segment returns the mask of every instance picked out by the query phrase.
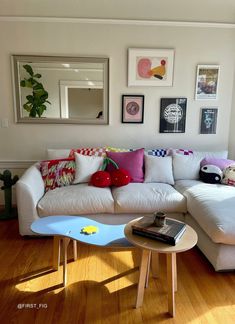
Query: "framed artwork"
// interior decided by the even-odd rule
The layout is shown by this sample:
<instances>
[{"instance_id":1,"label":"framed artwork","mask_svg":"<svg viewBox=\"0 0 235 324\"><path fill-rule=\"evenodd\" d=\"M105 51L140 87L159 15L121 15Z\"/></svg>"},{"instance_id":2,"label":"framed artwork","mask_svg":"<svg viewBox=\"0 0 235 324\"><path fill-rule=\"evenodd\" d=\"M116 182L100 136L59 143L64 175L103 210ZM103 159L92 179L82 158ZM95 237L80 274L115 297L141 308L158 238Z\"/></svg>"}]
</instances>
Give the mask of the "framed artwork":
<instances>
[{"instance_id":1,"label":"framed artwork","mask_svg":"<svg viewBox=\"0 0 235 324\"><path fill-rule=\"evenodd\" d=\"M185 133L186 115L187 98L161 98L160 113L160 133Z\"/></svg>"},{"instance_id":2,"label":"framed artwork","mask_svg":"<svg viewBox=\"0 0 235 324\"><path fill-rule=\"evenodd\" d=\"M144 95L122 95L122 123L143 123L144 117Z\"/></svg>"},{"instance_id":3,"label":"framed artwork","mask_svg":"<svg viewBox=\"0 0 235 324\"><path fill-rule=\"evenodd\" d=\"M128 53L128 86L172 86L173 84L174 49L145 49L129 48Z\"/></svg>"},{"instance_id":4,"label":"framed artwork","mask_svg":"<svg viewBox=\"0 0 235 324\"><path fill-rule=\"evenodd\" d=\"M202 108L201 111L201 115L200 130L200 134L216 134L217 121L218 109L219 108Z\"/></svg>"},{"instance_id":5,"label":"framed artwork","mask_svg":"<svg viewBox=\"0 0 235 324\"><path fill-rule=\"evenodd\" d=\"M217 98L218 91L219 71L219 66L217 65L198 65L197 67L196 88L195 99L198 100L216 100Z\"/></svg>"}]
</instances>

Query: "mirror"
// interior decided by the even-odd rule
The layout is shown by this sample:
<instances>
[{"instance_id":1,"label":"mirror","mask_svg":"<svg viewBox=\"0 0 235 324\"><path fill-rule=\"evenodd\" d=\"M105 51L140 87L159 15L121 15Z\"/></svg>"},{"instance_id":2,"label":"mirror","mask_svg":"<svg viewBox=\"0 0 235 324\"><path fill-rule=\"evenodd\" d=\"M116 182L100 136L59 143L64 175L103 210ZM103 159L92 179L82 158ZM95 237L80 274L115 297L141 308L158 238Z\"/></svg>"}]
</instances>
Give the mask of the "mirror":
<instances>
[{"instance_id":1,"label":"mirror","mask_svg":"<svg viewBox=\"0 0 235 324\"><path fill-rule=\"evenodd\" d=\"M109 58L75 57L39 56L17 55L12 55L15 107L16 123L53 123L96 124L109 124Z\"/></svg>"}]
</instances>

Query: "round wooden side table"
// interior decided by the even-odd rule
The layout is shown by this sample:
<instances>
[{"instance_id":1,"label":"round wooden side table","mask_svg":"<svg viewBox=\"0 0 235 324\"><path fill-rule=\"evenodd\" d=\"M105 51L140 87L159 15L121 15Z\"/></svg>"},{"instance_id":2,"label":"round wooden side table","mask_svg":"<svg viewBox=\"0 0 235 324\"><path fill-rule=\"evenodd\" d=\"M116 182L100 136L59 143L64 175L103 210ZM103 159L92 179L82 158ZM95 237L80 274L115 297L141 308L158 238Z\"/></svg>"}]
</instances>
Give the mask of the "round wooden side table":
<instances>
[{"instance_id":1,"label":"round wooden side table","mask_svg":"<svg viewBox=\"0 0 235 324\"><path fill-rule=\"evenodd\" d=\"M167 274L168 296L168 311L173 318L175 315L175 298L174 294L177 289L177 280L176 257L177 253L186 251L190 249L197 244L197 234L192 227L186 224L186 229L184 233L178 243L174 246L164 243L160 241L151 239L137 235L132 233L132 225L139 221L142 217L129 222L125 227L124 232L126 237L132 244L136 246L142 250L142 255L141 259L139 279L136 302L136 308L142 306L144 295L144 290L148 276L151 253L152 252L162 253L166 254L167 262Z\"/></svg>"}]
</instances>

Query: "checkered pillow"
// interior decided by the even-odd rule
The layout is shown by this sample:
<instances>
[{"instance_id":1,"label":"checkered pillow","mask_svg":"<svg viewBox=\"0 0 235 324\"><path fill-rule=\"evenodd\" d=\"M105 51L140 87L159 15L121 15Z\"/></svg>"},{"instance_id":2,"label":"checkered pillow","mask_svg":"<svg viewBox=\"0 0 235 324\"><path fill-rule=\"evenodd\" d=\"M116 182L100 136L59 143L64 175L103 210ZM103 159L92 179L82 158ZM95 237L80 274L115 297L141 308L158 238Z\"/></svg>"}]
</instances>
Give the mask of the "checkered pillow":
<instances>
[{"instance_id":1,"label":"checkered pillow","mask_svg":"<svg viewBox=\"0 0 235 324\"><path fill-rule=\"evenodd\" d=\"M74 154L75 152L83 155L94 156L106 157L106 151L104 147L100 147L102 148L85 148L71 149L69 156L70 158L74 158Z\"/></svg>"},{"instance_id":2,"label":"checkered pillow","mask_svg":"<svg viewBox=\"0 0 235 324\"><path fill-rule=\"evenodd\" d=\"M173 154L188 155L192 155L194 153L193 150L183 149L171 149L171 151Z\"/></svg>"},{"instance_id":3,"label":"checkered pillow","mask_svg":"<svg viewBox=\"0 0 235 324\"><path fill-rule=\"evenodd\" d=\"M163 157L168 155L168 149L150 149L152 150L147 150L146 153L148 155L160 157Z\"/></svg>"}]
</instances>

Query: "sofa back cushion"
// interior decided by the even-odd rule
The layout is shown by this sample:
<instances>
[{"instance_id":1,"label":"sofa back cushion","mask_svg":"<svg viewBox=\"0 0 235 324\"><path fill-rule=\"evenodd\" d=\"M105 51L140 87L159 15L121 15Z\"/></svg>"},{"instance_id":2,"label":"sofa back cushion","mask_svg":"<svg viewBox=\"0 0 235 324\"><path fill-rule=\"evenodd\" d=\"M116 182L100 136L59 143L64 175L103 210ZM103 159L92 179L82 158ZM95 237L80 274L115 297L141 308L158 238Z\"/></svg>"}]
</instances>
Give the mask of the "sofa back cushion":
<instances>
[{"instance_id":1,"label":"sofa back cushion","mask_svg":"<svg viewBox=\"0 0 235 324\"><path fill-rule=\"evenodd\" d=\"M173 173L172 162L172 157L170 156L161 157L155 156L145 155L144 159L145 163L145 178L144 182L149 183L147 182L152 182L167 183L173 185L174 183Z\"/></svg>"},{"instance_id":2,"label":"sofa back cushion","mask_svg":"<svg viewBox=\"0 0 235 324\"><path fill-rule=\"evenodd\" d=\"M107 157L111 158L113 161L117 163L118 167L124 169L128 171L131 177L131 182L140 182L140 183L144 181L143 165L144 163L144 149L137 149L137 150L130 152L107 152ZM110 163L107 168L107 171L111 171L115 169L114 168Z\"/></svg>"}]
</instances>

